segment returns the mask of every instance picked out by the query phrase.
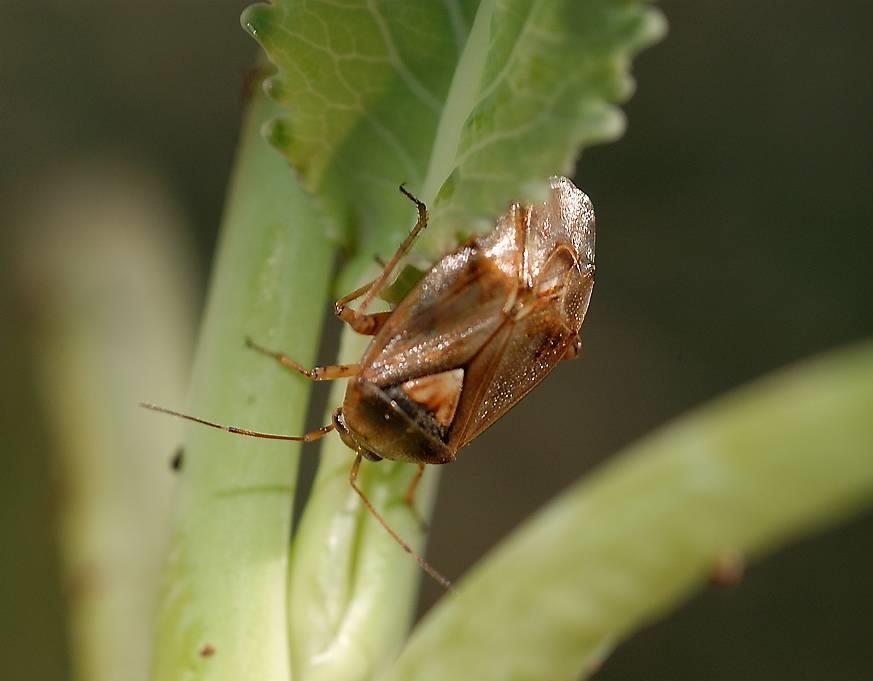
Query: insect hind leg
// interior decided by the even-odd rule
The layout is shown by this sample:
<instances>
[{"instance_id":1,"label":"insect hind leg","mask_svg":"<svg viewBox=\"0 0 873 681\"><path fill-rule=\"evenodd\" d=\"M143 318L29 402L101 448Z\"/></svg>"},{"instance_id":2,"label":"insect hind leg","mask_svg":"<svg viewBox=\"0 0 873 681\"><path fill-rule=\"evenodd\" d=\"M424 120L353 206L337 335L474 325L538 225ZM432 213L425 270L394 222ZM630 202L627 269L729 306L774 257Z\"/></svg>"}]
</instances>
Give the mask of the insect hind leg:
<instances>
[{"instance_id":1,"label":"insect hind leg","mask_svg":"<svg viewBox=\"0 0 873 681\"><path fill-rule=\"evenodd\" d=\"M418 486L424 474L426 464L418 463L418 469L411 479L403 498L403 502L410 510L417 522L421 531L425 532L430 528L424 517L420 512L415 504L415 498Z\"/></svg>"},{"instance_id":2,"label":"insect hind leg","mask_svg":"<svg viewBox=\"0 0 873 681\"><path fill-rule=\"evenodd\" d=\"M384 518L375 508L357 482L360 467L363 457L362 453L358 452L350 470L349 481L351 486L372 516L376 519L402 549L414 558L422 570L447 590L451 590L451 582L441 574L411 547L387 522Z\"/></svg>"}]
</instances>

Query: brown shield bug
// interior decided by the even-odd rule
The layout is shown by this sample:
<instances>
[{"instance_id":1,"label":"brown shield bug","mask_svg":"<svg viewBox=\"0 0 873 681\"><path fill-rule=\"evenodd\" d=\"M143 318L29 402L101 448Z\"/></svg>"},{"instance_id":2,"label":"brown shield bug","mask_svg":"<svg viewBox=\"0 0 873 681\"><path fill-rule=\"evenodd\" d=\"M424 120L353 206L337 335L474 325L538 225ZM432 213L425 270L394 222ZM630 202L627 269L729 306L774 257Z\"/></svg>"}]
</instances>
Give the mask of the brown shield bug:
<instances>
[{"instance_id":1,"label":"brown shield bug","mask_svg":"<svg viewBox=\"0 0 873 681\"><path fill-rule=\"evenodd\" d=\"M418 223L376 279L335 302L336 315L359 333L374 336L359 364L304 368L282 353L267 350L248 340L248 345L315 381L350 378L342 406L335 411L330 425L302 436L276 435L221 425L152 405L143 406L234 433L270 439L314 441L334 430L355 453L349 481L368 509L407 552L411 553L427 573L446 587L450 583L411 549L377 512L356 482L361 460L391 459L419 464L404 499L413 509L414 491L426 465L451 463L465 446L514 406L564 359L574 358L582 347L579 335L594 284L595 219L591 200L566 177L552 177L547 201L536 205L513 203L488 235L473 238L439 260L390 312L366 313L370 303L385 290L397 266L427 223L426 207L401 186L400 190L418 206ZM357 311L347 305L361 298Z\"/></svg>"}]
</instances>

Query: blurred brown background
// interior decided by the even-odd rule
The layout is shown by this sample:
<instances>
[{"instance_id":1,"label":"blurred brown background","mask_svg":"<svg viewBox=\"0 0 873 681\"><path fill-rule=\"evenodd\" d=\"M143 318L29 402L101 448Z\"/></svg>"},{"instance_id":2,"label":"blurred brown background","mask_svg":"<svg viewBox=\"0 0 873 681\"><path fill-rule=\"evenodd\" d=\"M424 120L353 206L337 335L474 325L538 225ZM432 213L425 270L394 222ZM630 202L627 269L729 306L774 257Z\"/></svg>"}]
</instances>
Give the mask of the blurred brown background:
<instances>
[{"instance_id":1,"label":"blurred brown background","mask_svg":"<svg viewBox=\"0 0 873 681\"><path fill-rule=\"evenodd\" d=\"M598 214L598 281L586 329L583 358L559 370L532 396L445 470L429 556L447 575L459 575L501 537L559 490L624 445L693 406L779 366L873 334L873 89L872 8L861 0L828 5L808 0L661 2L670 23L670 36L635 62L638 91L625 108L630 128L621 142L586 151L578 167L577 183L593 197ZM0 567L0 665L6 678L65 679L68 669L57 542L58 506L46 357L34 334L45 333L45 315L59 299L48 289L65 252L57 253L58 233L74 234L81 220L65 225L63 207L82 195L89 209L124 192L155 222L178 224L177 244L189 268L192 311L202 298L239 122L243 76L257 50L237 24L244 2L124 3L47 1L39 3L0 2L0 218L6 247L0 253L0 344L3 456L0 510L3 545ZM740 586L704 592L666 620L641 632L617 650L596 678L849 680L873 678L868 631L873 602L873 516L804 542L754 566ZM424 607L438 595L425 579ZM61 227L40 233L45 219Z\"/></svg>"}]
</instances>

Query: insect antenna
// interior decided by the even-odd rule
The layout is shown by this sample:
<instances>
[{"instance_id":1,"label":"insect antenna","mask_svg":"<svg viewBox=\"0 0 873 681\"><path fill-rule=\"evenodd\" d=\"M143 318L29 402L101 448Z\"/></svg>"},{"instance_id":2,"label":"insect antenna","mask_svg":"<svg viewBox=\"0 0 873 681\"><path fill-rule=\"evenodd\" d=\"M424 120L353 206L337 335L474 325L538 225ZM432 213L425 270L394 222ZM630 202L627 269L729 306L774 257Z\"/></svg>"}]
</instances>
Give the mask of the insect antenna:
<instances>
[{"instance_id":1,"label":"insect antenna","mask_svg":"<svg viewBox=\"0 0 873 681\"><path fill-rule=\"evenodd\" d=\"M321 438L335 429L335 425L331 424L301 436L297 436L267 433L220 424L149 403L139 403L143 408L181 418L227 432L250 437L277 440L311 442Z\"/></svg>"},{"instance_id":2,"label":"insect antenna","mask_svg":"<svg viewBox=\"0 0 873 681\"><path fill-rule=\"evenodd\" d=\"M363 454L358 453L351 468L349 478L351 486L358 495L368 510L405 552L414 558L422 570L448 591L452 590L452 582L440 573L421 556L393 529L379 512L375 508L361 488L357 485L357 478Z\"/></svg>"}]
</instances>

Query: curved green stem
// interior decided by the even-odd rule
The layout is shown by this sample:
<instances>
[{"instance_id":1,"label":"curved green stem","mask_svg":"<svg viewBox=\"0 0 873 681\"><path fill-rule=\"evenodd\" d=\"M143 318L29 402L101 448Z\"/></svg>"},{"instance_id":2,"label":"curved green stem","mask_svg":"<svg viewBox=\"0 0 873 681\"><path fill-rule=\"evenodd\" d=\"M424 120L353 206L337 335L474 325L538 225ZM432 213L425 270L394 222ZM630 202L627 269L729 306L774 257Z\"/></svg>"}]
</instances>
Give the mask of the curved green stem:
<instances>
[{"instance_id":1,"label":"curved green stem","mask_svg":"<svg viewBox=\"0 0 873 681\"><path fill-rule=\"evenodd\" d=\"M459 585L457 593L442 601L418 629L385 681L424 681L454 679L537 681L545 678L560 681L587 677L621 638L671 608L713 575L721 564L773 550L801 534L826 527L873 501L873 342L789 369L722 398L643 440L570 489L509 538Z\"/></svg>"},{"instance_id":2,"label":"curved green stem","mask_svg":"<svg viewBox=\"0 0 873 681\"><path fill-rule=\"evenodd\" d=\"M285 592L298 443L260 441L192 425L188 429L178 495L173 543L167 567L156 642L154 680L199 679L286 681L290 677ZM283 350L304 364L313 362L334 254L320 227L322 220L309 199L298 186L284 159L261 138L260 127L278 111L257 89L244 127L224 220L222 236L197 353L188 411L203 418L265 431L299 434L303 427L309 383L305 378L284 372L273 360L245 348L244 337Z\"/></svg>"},{"instance_id":3,"label":"curved green stem","mask_svg":"<svg viewBox=\"0 0 873 681\"><path fill-rule=\"evenodd\" d=\"M419 566L396 543L363 506L348 482L354 455L338 438L325 439L320 467L293 548L290 567L289 606L294 677L311 681L354 681L374 678L388 667L405 640L412 617L421 572ZM401 499L417 466L383 460L377 464L364 461L359 480L368 497L390 525L419 552L423 551L426 537L413 514ZM416 499L417 508L428 516L435 497L438 472L431 467L420 484ZM349 333L344 339L340 354L340 362L359 360L368 339ZM331 394L331 408L341 403L343 386L338 384Z\"/></svg>"}]
</instances>

